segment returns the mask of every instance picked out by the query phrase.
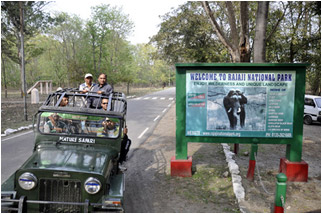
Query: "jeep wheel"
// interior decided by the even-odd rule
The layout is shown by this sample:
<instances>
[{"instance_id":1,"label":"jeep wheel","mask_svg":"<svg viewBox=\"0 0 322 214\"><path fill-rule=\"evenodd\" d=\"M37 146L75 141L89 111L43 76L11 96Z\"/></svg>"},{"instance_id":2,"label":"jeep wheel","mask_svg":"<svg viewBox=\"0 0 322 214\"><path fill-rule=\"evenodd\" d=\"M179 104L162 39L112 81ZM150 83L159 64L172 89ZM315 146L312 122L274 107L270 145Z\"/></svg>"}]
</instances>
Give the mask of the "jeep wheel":
<instances>
[{"instance_id":1,"label":"jeep wheel","mask_svg":"<svg viewBox=\"0 0 322 214\"><path fill-rule=\"evenodd\" d=\"M311 116L307 115L304 117L304 124L308 125L312 124L312 120Z\"/></svg>"}]
</instances>

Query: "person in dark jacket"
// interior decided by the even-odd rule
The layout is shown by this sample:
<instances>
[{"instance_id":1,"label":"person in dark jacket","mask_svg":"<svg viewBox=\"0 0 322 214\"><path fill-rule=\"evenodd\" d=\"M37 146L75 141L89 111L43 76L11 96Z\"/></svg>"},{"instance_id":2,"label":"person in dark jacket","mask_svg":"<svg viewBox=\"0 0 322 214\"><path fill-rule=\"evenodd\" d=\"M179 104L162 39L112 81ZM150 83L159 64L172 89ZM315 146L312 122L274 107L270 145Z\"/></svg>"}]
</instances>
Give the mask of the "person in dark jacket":
<instances>
[{"instance_id":1,"label":"person in dark jacket","mask_svg":"<svg viewBox=\"0 0 322 214\"><path fill-rule=\"evenodd\" d=\"M106 82L106 78L107 78L106 74L103 74L103 73L99 75L98 80L98 84L93 87L92 92L96 92L99 94L100 94L108 96L112 93L113 93L113 88L107 83ZM88 98L87 106L91 108L95 108L99 109L103 108L101 106L100 98L96 98L92 97L89 100Z\"/></svg>"},{"instance_id":2,"label":"person in dark jacket","mask_svg":"<svg viewBox=\"0 0 322 214\"><path fill-rule=\"evenodd\" d=\"M128 130L126 126L123 131L123 139L121 145L120 155L119 160L119 164L124 164L122 163L127 160L126 159L127 154L129 151L131 145L131 141L128 137L127 132L128 134ZM121 167L120 168L121 170Z\"/></svg>"}]
</instances>

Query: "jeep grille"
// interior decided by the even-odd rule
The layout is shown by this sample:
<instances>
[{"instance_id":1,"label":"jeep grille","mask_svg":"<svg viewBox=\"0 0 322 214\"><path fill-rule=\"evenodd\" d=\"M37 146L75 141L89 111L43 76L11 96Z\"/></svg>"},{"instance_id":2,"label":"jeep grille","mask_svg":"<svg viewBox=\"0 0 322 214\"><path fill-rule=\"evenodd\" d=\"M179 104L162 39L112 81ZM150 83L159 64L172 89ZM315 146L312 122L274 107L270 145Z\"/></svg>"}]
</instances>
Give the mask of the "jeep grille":
<instances>
[{"instance_id":1,"label":"jeep grille","mask_svg":"<svg viewBox=\"0 0 322 214\"><path fill-rule=\"evenodd\" d=\"M39 196L39 200L47 201L68 202L81 202L81 182L77 180L71 180L63 179L59 180L51 179L41 179L40 182ZM82 212L82 207L75 205L52 204L41 204L39 207L39 211L42 212Z\"/></svg>"}]
</instances>

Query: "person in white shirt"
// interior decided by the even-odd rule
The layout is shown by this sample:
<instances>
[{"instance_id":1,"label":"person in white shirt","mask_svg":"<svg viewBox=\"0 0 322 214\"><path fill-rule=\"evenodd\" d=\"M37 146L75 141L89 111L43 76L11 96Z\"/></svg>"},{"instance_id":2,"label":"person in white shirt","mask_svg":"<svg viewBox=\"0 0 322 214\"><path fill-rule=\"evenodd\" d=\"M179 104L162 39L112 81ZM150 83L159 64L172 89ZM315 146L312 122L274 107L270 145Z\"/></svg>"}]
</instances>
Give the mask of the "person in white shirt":
<instances>
[{"instance_id":1,"label":"person in white shirt","mask_svg":"<svg viewBox=\"0 0 322 214\"><path fill-rule=\"evenodd\" d=\"M93 77L92 74L88 73L85 76L84 81L85 79L85 83L83 83L79 86L79 90L83 92L81 93L87 93L88 91L92 91L94 87L96 84L91 81L93 81Z\"/></svg>"}]
</instances>

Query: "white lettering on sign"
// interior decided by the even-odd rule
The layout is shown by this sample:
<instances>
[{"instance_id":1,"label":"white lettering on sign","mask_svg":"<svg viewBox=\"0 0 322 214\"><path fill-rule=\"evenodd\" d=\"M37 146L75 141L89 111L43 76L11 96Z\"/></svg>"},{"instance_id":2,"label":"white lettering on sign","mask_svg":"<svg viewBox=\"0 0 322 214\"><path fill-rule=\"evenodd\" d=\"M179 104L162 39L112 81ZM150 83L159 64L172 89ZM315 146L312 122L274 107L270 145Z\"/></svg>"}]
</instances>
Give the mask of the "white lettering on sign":
<instances>
[{"instance_id":1,"label":"white lettering on sign","mask_svg":"<svg viewBox=\"0 0 322 214\"><path fill-rule=\"evenodd\" d=\"M83 143L95 143L95 139L83 138L78 138L78 142Z\"/></svg>"},{"instance_id":2,"label":"white lettering on sign","mask_svg":"<svg viewBox=\"0 0 322 214\"><path fill-rule=\"evenodd\" d=\"M75 137L61 137L60 136L59 141L64 142L77 142L77 138Z\"/></svg>"},{"instance_id":3,"label":"white lettering on sign","mask_svg":"<svg viewBox=\"0 0 322 214\"><path fill-rule=\"evenodd\" d=\"M69 137L59 137L59 141L64 142L73 142L77 143L75 142L84 143L95 143L95 139L89 138L85 138Z\"/></svg>"}]
</instances>

